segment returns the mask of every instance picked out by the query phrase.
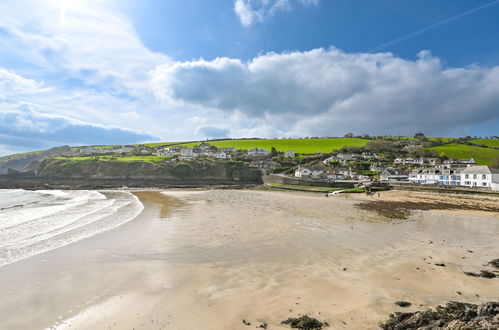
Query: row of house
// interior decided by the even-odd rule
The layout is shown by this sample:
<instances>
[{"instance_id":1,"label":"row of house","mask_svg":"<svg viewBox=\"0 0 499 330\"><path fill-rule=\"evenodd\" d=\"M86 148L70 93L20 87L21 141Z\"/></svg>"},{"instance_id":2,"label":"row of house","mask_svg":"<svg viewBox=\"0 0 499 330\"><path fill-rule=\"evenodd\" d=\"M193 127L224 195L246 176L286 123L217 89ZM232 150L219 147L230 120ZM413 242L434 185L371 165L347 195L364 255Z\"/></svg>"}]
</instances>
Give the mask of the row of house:
<instances>
[{"instance_id":1,"label":"row of house","mask_svg":"<svg viewBox=\"0 0 499 330\"><path fill-rule=\"evenodd\" d=\"M351 153L339 153L330 157L326 158L322 163L326 165L334 162L338 162L340 164L344 166L350 161L357 160L374 160L379 159L379 156L376 154L368 152L363 152L363 153L359 155Z\"/></svg>"},{"instance_id":2,"label":"row of house","mask_svg":"<svg viewBox=\"0 0 499 330\"><path fill-rule=\"evenodd\" d=\"M345 167L333 168L318 166L320 167L304 166L306 167L300 166L295 170L295 177L300 178L318 179L339 180L367 180L371 179L368 176L360 175L352 171L350 167Z\"/></svg>"},{"instance_id":3,"label":"row of house","mask_svg":"<svg viewBox=\"0 0 499 330\"><path fill-rule=\"evenodd\" d=\"M416 169L411 172L409 176L409 181L413 183L422 184L433 184L449 186L480 187L485 188L489 188L493 190L499 190L499 169L491 168L487 166L467 166L469 167L453 168L446 168L440 167L420 169Z\"/></svg>"},{"instance_id":4,"label":"row of house","mask_svg":"<svg viewBox=\"0 0 499 330\"><path fill-rule=\"evenodd\" d=\"M148 153L152 153L152 148L142 145L121 145L117 146L97 148L90 146L80 147L77 151L77 153L82 154L97 154L120 153Z\"/></svg>"},{"instance_id":5,"label":"row of house","mask_svg":"<svg viewBox=\"0 0 499 330\"><path fill-rule=\"evenodd\" d=\"M271 153L267 150L263 148L252 148L247 151L247 154L248 156L257 157L269 156L270 154ZM289 150L285 152L284 151L284 156L290 158L292 158L296 156L296 154L294 151L290 150Z\"/></svg>"},{"instance_id":6,"label":"row of house","mask_svg":"<svg viewBox=\"0 0 499 330\"><path fill-rule=\"evenodd\" d=\"M182 159L187 159L194 158L200 156L212 157L219 159L230 159L231 156L228 151L220 149L214 151L213 149L201 147L202 148L177 147L173 147L169 148L161 148L156 151L156 155L159 156L169 157L178 156Z\"/></svg>"}]
</instances>

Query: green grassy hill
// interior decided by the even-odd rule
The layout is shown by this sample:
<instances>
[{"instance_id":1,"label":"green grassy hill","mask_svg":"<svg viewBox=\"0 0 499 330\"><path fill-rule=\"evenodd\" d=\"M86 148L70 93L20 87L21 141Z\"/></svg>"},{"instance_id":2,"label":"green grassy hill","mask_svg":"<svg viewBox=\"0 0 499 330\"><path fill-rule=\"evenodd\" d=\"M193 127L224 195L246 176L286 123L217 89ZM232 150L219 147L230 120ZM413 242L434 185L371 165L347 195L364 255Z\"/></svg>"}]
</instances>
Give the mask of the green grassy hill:
<instances>
[{"instance_id":1,"label":"green grassy hill","mask_svg":"<svg viewBox=\"0 0 499 330\"><path fill-rule=\"evenodd\" d=\"M346 146L364 146L371 140L352 138L325 138L323 139L275 139L235 140L208 141L208 143L219 148L233 147L240 149L248 150L256 147L266 149L270 151L272 147L275 147L277 151L283 152L288 150L292 150L298 153L328 153L334 150L340 149ZM193 142L191 143L179 144L183 146L192 147L199 144L199 142Z\"/></svg>"},{"instance_id":2,"label":"green grassy hill","mask_svg":"<svg viewBox=\"0 0 499 330\"><path fill-rule=\"evenodd\" d=\"M499 148L499 139L472 139L474 140L470 140L470 142L475 144L484 145L491 147L495 147Z\"/></svg>"},{"instance_id":3,"label":"green grassy hill","mask_svg":"<svg viewBox=\"0 0 499 330\"><path fill-rule=\"evenodd\" d=\"M453 143L435 147L428 149L437 151L441 156L445 156L449 158L455 158L459 159L472 158L476 161L478 165L486 165L491 166L494 158L499 156L499 150L497 149L479 147Z\"/></svg>"}]
</instances>

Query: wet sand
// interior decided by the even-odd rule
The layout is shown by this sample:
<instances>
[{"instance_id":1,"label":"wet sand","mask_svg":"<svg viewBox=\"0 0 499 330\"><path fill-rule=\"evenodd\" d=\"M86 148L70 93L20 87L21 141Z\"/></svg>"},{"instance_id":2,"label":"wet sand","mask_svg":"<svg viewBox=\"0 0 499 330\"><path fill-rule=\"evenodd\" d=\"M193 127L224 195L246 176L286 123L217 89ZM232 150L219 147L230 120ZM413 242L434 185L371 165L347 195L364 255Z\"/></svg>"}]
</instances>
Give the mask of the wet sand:
<instances>
[{"instance_id":1,"label":"wet sand","mask_svg":"<svg viewBox=\"0 0 499 330\"><path fill-rule=\"evenodd\" d=\"M460 209L456 211L411 211L407 218L395 220L354 206L367 198L360 195L336 196L328 198L313 194L282 192L217 190L199 191L136 192L146 208L138 218L118 228L83 241L0 268L0 289L4 294L0 301L0 329L36 329L54 327L62 329L250 329L267 322L269 329L290 329L279 322L304 313L329 323L332 329L373 329L392 312L424 309L453 300L478 303L499 298L499 279L488 279L466 276L463 271L479 272L488 261L499 257L499 218L496 212ZM404 192L381 193L381 199L405 200L416 195L403 196ZM412 306L404 309L393 304L399 300L411 301ZM251 326L243 325L243 319L251 322ZM420 198L438 198L426 194Z\"/></svg>"}]
</instances>

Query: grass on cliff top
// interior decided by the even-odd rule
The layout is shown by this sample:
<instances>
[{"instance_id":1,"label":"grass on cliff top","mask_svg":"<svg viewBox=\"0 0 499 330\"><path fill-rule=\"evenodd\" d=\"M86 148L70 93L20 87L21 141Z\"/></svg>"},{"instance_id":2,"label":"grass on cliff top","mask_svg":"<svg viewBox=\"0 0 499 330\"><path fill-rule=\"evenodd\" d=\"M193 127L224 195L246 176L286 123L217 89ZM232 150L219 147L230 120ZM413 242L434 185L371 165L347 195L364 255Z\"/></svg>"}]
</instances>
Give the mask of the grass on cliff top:
<instances>
[{"instance_id":1,"label":"grass on cliff top","mask_svg":"<svg viewBox=\"0 0 499 330\"><path fill-rule=\"evenodd\" d=\"M467 159L472 158L476 161L477 165L486 165L491 166L494 158L499 156L499 150L495 149L472 146L460 144L447 144L445 145L429 148L430 150L434 150L438 152L441 156L445 156L449 158L463 159Z\"/></svg>"},{"instance_id":2,"label":"grass on cliff top","mask_svg":"<svg viewBox=\"0 0 499 330\"><path fill-rule=\"evenodd\" d=\"M220 148L227 148L232 147L239 149L248 150L254 148L262 148L270 151L273 146L277 151L284 152L290 150L299 153L307 154L318 153L328 153L333 150L337 150L347 146L364 146L371 140L352 138L325 138L323 139L265 139L243 140L234 140L206 141L210 144ZM192 143L179 144L187 147L192 147L201 143L202 142L190 142Z\"/></svg>"},{"instance_id":3,"label":"grass on cliff top","mask_svg":"<svg viewBox=\"0 0 499 330\"><path fill-rule=\"evenodd\" d=\"M154 164L162 161L166 159L170 159L173 157L161 156L94 156L72 157L64 157L54 157L54 159L58 159L67 160L71 162L79 162L92 160L97 159L101 161L116 162L125 162L129 163L134 162L146 162Z\"/></svg>"},{"instance_id":4,"label":"grass on cliff top","mask_svg":"<svg viewBox=\"0 0 499 330\"><path fill-rule=\"evenodd\" d=\"M499 149L499 139L474 139L469 141L472 143L489 146L490 147L498 147Z\"/></svg>"}]
</instances>

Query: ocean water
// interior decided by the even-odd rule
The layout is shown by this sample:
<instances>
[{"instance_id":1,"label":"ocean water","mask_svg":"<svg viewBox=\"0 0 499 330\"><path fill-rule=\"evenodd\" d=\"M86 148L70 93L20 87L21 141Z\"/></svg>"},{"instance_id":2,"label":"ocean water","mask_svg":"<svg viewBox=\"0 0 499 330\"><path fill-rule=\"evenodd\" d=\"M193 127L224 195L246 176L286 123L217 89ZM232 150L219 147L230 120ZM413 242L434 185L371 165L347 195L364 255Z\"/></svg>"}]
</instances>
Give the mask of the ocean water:
<instances>
[{"instance_id":1,"label":"ocean water","mask_svg":"<svg viewBox=\"0 0 499 330\"><path fill-rule=\"evenodd\" d=\"M0 267L29 257L44 252L58 248L116 227L133 219L143 210L143 206L136 196L126 191L110 191L101 193L96 191L72 191L50 190L27 191L19 189L0 190Z\"/></svg>"}]
</instances>

